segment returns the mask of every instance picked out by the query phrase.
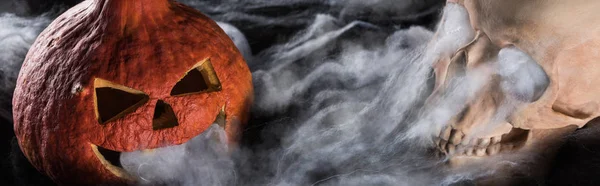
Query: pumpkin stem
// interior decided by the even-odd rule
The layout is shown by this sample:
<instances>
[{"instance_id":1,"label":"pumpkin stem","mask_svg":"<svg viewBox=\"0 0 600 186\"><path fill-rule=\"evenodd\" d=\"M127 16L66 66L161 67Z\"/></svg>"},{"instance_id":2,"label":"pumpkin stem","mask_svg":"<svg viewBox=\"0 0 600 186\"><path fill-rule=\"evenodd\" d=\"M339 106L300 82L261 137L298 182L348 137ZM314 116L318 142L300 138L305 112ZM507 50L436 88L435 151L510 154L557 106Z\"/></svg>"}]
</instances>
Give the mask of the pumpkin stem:
<instances>
[{"instance_id":1,"label":"pumpkin stem","mask_svg":"<svg viewBox=\"0 0 600 186\"><path fill-rule=\"evenodd\" d=\"M168 5L172 2L169 0L99 0L105 2L102 4L108 5L109 8L113 9L117 9L131 11L133 11L128 13L141 12L142 12L158 10L163 10L168 9Z\"/></svg>"},{"instance_id":2,"label":"pumpkin stem","mask_svg":"<svg viewBox=\"0 0 600 186\"><path fill-rule=\"evenodd\" d=\"M136 32L134 31L140 29L145 29L145 30L158 28L162 25L159 25L160 20L164 20L167 14L172 11L170 7L171 7L172 0L94 0L102 11L103 17L109 20L105 21L110 23L109 26L124 35L129 35Z\"/></svg>"}]
</instances>

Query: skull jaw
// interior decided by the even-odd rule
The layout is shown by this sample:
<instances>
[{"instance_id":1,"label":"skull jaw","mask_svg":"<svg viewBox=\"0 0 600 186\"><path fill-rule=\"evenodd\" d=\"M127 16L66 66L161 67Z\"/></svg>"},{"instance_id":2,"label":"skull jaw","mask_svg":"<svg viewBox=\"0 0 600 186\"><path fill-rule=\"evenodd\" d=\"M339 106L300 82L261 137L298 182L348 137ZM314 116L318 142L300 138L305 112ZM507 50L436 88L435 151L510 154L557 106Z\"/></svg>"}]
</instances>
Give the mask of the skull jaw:
<instances>
[{"instance_id":1,"label":"skull jaw","mask_svg":"<svg viewBox=\"0 0 600 186\"><path fill-rule=\"evenodd\" d=\"M462 156L469 157L483 157L492 156L501 153L511 152L524 146L531 136L531 131L514 128L511 127L507 124L499 127L498 130L485 133L488 135L481 135L478 133L472 134L466 133L452 126L445 127L437 138L437 147L440 152L449 157L458 157ZM507 129L508 127L508 132L502 132Z\"/></svg>"},{"instance_id":2,"label":"skull jaw","mask_svg":"<svg viewBox=\"0 0 600 186\"><path fill-rule=\"evenodd\" d=\"M570 125L565 127L553 129L540 129L528 130L513 128L508 132L501 135L498 138L494 137L488 138L491 140L481 140L487 137L473 138L469 138L463 137L461 141L454 137L461 132L448 126L446 129L450 128L451 134L449 142L440 137L436 139L441 139L437 146L439 150L451 160L458 159L472 159L477 160L484 159L487 157L492 157L496 155L501 156L508 154L531 153L542 152L553 147L561 144L561 140L566 136L574 131L578 128L576 125ZM498 149L494 149L493 147L498 147ZM460 164L458 160L456 164ZM442 146L439 144L445 144Z\"/></svg>"},{"instance_id":3,"label":"skull jaw","mask_svg":"<svg viewBox=\"0 0 600 186\"><path fill-rule=\"evenodd\" d=\"M479 175L475 175L473 179L478 185L513 185L525 182L530 183L540 179L544 179L549 169L557 151L561 145L565 142L567 136L578 128L574 125L570 125L566 127L554 129L539 129L528 131L528 138L520 142L522 146L508 150L503 151L493 156L469 156L453 154L446 154L447 158L446 165L452 173L461 172L467 172L471 173L476 172L482 173Z\"/></svg>"}]
</instances>

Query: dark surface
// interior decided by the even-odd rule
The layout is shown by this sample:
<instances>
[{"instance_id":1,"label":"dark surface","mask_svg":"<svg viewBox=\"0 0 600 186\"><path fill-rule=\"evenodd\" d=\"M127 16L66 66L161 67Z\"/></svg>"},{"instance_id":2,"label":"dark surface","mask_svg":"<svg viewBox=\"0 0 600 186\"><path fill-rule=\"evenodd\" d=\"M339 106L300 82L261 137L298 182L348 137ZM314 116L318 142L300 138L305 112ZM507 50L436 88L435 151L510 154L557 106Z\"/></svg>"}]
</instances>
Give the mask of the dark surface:
<instances>
[{"instance_id":1,"label":"dark surface","mask_svg":"<svg viewBox=\"0 0 600 186\"><path fill-rule=\"evenodd\" d=\"M15 137L11 142L11 149L10 156L8 156L5 162L4 166L7 166L2 170L6 172L4 172L3 176L7 176L0 183L6 183L3 185L11 185L34 186L54 186L55 184L47 177L38 172L29 162L23 154L18 145Z\"/></svg>"},{"instance_id":2,"label":"dark surface","mask_svg":"<svg viewBox=\"0 0 600 186\"><path fill-rule=\"evenodd\" d=\"M545 183L540 183L530 179L523 178L521 184L524 185L549 185L553 186L568 185L598 185L600 181L600 123L596 120L568 137L567 142L561 148L548 175ZM12 170L3 169L10 174L3 174L3 179L2 183L7 183L7 185L54 185L50 180L36 171L28 162L16 144L16 140L12 140L13 147L11 155L2 163L15 168ZM251 139L247 145L258 144L269 146L276 146L278 139L266 139L251 137L249 136L261 136L259 128L262 127L254 125L246 132L245 139ZM457 185L475 185L470 181L465 181L454 184ZM255 121L268 120L263 118L254 118ZM268 141L272 144L264 144L263 141Z\"/></svg>"},{"instance_id":3,"label":"dark surface","mask_svg":"<svg viewBox=\"0 0 600 186\"><path fill-rule=\"evenodd\" d=\"M236 26L246 35L254 54L259 53L265 49L288 38L311 23L315 14L326 13L337 16L346 21L353 20L363 20L391 30L401 28L406 28L412 25L423 25L431 28L437 19L443 1L432 1L425 6L416 6L410 15L406 14L391 14L387 12L369 8L365 8L358 5L343 7L324 4L320 1L288 1L284 3L254 3L250 1L242 3L230 4L226 1L211 0L199 2L182 0L206 13L216 20L228 22ZM567 138L567 142L560 149L544 184L549 185L600 185L600 121L595 120ZM11 121L6 118L0 118L0 152L1 168L0 185L54 185L48 178L40 174L31 166L18 147L12 128ZM264 130L267 126L278 127L269 125L269 123L284 120L294 120L294 109L300 108L293 108L274 116L264 116L259 113L252 113L252 117L244 132L242 146L258 149L267 149L278 146L279 140L276 135L264 134L269 130ZM0 1L0 12L12 12L22 15L34 16L47 11L56 5L70 7L79 0L28 0L24 1L14 0ZM1 107L10 110L10 102L1 102ZM10 100L12 95L0 95L3 100ZM541 184L525 180L524 185L532 185ZM473 182L465 181L456 185L473 185ZM256 156L255 161L261 161L260 156ZM261 166L258 164L237 166Z\"/></svg>"},{"instance_id":4,"label":"dark surface","mask_svg":"<svg viewBox=\"0 0 600 186\"><path fill-rule=\"evenodd\" d=\"M600 118L596 118L589 123L583 128L578 130L569 137L557 155L547 180L548 185L600 185Z\"/></svg>"},{"instance_id":5,"label":"dark surface","mask_svg":"<svg viewBox=\"0 0 600 186\"><path fill-rule=\"evenodd\" d=\"M12 110L11 99L12 101L12 91L5 92L0 90L0 175L0 185L53 185L47 179L37 172L34 168L30 166L27 160L23 155L18 147L12 125L12 117L4 115L4 111L8 111ZM36 16L48 12L55 12L64 7L69 7L77 4L81 0L0 0L0 13L12 13L21 16ZM3 71L0 71L0 80L8 79L17 81ZM27 51L23 51L22 56L23 59ZM22 176L20 178L14 175Z\"/></svg>"},{"instance_id":6,"label":"dark surface","mask_svg":"<svg viewBox=\"0 0 600 186\"><path fill-rule=\"evenodd\" d=\"M445 4L445 0L421 0L393 1L387 0L379 5L365 5L367 1L349 1L345 3L331 4L324 0L285 0L281 1L255 0L238 1L234 0L178 0L189 5L208 15L215 20L231 23L244 33L248 40L252 50L255 54L275 44L288 40L290 36L305 28L314 21L315 15L324 14L335 16L347 23L355 20L364 21L379 26L392 29L407 28L414 25L420 25L432 28L437 21L439 13Z\"/></svg>"},{"instance_id":7,"label":"dark surface","mask_svg":"<svg viewBox=\"0 0 600 186\"><path fill-rule=\"evenodd\" d=\"M58 6L62 6L69 7L81 2L81 0L0 0L0 12L9 12L14 13L18 15L31 16L36 15L47 12L48 10Z\"/></svg>"}]
</instances>

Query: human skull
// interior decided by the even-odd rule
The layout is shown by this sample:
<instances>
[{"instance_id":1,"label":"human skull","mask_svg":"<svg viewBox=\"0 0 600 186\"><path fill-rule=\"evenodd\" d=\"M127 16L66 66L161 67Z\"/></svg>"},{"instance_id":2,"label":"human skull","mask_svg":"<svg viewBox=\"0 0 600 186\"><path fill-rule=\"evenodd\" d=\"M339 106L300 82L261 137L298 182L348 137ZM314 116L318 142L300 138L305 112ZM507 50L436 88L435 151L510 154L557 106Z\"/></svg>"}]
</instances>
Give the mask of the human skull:
<instances>
[{"instance_id":1,"label":"human skull","mask_svg":"<svg viewBox=\"0 0 600 186\"><path fill-rule=\"evenodd\" d=\"M525 152L549 158L562 137L583 126L589 121L599 116L600 86L600 73L594 62L600 55L596 50L600 47L600 21L595 13L600 7L600 1L574 0L570 1L558 0L450 0L448 6L455 6L465 13L458 15L445 15L432 43L438 42L445 37L464 37L458 48L449 47L440 52L433 66L436 77L435 89L430 98L437 96L445 91L448 80L461 74L469 74L476 70L487 70L495 73L485 79L485 84L459 113L441 130L436 142L439 149L451 159L459 159L461 163L481 160L496 154L514 154ZM448 30L444 31L444 20L465 18L470 28L448 36ZM538 65L508 70L501 66L528 62ZM519 102L513 107L503 107L505 102ZM514 72L527 74L517 77L510 74Z\"/></svg>"}]
</instances>

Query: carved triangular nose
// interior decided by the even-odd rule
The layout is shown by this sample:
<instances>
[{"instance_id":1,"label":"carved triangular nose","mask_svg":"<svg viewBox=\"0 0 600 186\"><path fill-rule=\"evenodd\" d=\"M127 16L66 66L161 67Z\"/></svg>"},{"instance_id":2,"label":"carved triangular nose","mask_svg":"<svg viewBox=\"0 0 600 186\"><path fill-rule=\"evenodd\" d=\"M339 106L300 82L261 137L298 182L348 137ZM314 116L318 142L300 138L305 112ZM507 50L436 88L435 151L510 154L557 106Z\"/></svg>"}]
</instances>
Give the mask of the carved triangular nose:
<instances>
[{"instance_id":1,"label":"carved triangular nose","mask_svg":"<svg viewBox=\"0 0 600 186\"><path fill-rule=\"evenodd\" d=\"M175 127L179 125L178 124L177 118L171 106L166 103L162 100L158 100L155 109L153 119L153 130L157 130Z\"/></svg>"}]
</instances>

